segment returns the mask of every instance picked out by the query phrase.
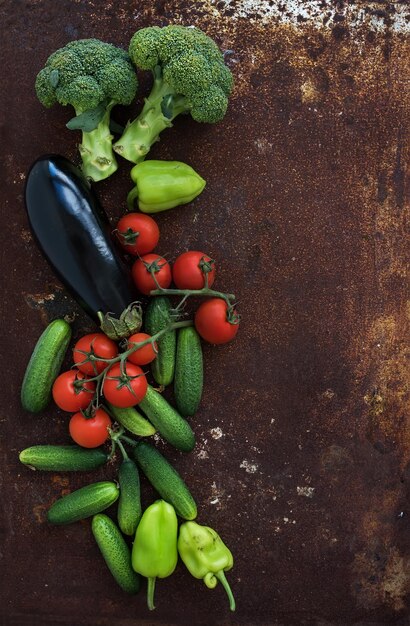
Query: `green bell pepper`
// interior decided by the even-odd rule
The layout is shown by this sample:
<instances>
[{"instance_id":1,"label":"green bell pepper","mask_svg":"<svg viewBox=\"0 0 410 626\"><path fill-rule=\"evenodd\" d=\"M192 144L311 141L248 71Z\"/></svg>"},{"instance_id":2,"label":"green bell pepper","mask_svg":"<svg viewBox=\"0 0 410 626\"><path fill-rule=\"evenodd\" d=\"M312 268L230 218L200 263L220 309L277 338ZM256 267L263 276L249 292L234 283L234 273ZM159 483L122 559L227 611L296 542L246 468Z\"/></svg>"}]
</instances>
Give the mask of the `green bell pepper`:
<instances>
[{"instance_id":1,"label":"green bell pepper","mask_svg":"<svg viewBox=\"0 0 410 626\"><path fill-rule=\"evenodd\" d=\"M155 213L170 209L190 202L201 193L207 183L187 164L177 161L148 160L137 164L131 171L131 177L136 186L127 196L127 203L130 210L134 209L134 202L138 197L138 205L141 212L148 213Z\"/></svg>"},{"instance_id":2,"label":"green bell pepper","mask_svg":"<svg viewBox=\"0 0 410 626\"><path fill-rule=\"evenodd\" d=\"M208 527L202 526L192 520L181 524L178 541L178 551L181 558L189 571L195 578L203 579L206 586L211 589L215 587L219 579L228 596L230 604L230 608L233 612L236 607L234 598L228 582L225 576L224 571L230 570L233 566L233 557L231 552L223 542L218 534L212 529Z\"/></svg>"},{"instance_id":3,"label":"green bell pepper","mask_svg":"<svg viewBox=\"0 0 410 626\"><path fill-rule=\"evenodd\" d=\"M162 500L158 500L145 510L137 528L132 551L132 566L135 571L148 578L147 603L150 610L154 609L154 595L156 578L164 578L170 576L175 569L178 560L177 541L177 534L178 526L177 517L173 506Z\"/></svg>"}]
</instances>

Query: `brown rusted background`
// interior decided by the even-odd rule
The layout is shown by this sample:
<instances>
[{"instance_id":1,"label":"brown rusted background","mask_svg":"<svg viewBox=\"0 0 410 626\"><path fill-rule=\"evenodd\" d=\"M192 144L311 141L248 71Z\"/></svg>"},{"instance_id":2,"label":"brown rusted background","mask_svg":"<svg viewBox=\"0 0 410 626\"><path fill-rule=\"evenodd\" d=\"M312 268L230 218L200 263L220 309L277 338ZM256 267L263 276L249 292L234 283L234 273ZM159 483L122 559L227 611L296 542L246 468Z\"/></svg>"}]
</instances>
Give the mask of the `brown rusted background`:
<instances>
[{"instance_id":1,"label":"brown rusted background","mask_svg":"<svg viewBox=\"0 0 410 626\"><path fill-rule=\"evenodd\" d=\"M321 2L315 19L281 10L278 2L219 2L58 0L7 0L0 3L2 96L1 239L2 276L1 495L2 567L1 623L7 626L173 624L266 624L372 625L409 623L410 535L409 515L410 447L408 377L409 303L408 277L409 139L409 41L404 3L356 3L365 16L354 24L343 2ZM47 152L60 152L75 160L77 135L64 129L71 112L59 106L47 111L35 100L34 77L52 51L74 38L98 37L123 46L138 27L174 22L201 26L218 40L237 79L228 117L219 126L201 126L185 118L164 134L151 156L184 160L193 165L209 182L203 195L191 206L158 216L162 236L159 251L174 256L188 248L204 250L219 260L218 288L237 293L243 320L236 342L220 348L205 347L205 391L201 409L192 421L199 441L194 452L186 456L161 446L186 478L199 504L199 521L217 529L235 554L235 566L229 577L239 608L231 616L222 589L208 590L180 566L172 577L157 584L157 610L149 615L143 593L131 599L114 586L93 541L88 521L63 528L51 528L45 521L46 507L61 494L104 476L115 476L115 466L87 475L34 473L18 464L18 451L34 443L68 443L67 416L52 407L39 416L26 415L19 403L20 384L31 349L49 319L73 313L75 336L93 327L58 284L30 237L23 202L24 175L35 157ZM97 189L112 220L121 214L129 185L127 162L122 162L120 172ZM136 113L138 105L116 112L121 121ZM155 494L144 484L144 503L148 504ZM269 7L276 5L279 16L269 17ZM399 9L402 17L401 28L394 27Z\"/></svg>"}]
</instances>

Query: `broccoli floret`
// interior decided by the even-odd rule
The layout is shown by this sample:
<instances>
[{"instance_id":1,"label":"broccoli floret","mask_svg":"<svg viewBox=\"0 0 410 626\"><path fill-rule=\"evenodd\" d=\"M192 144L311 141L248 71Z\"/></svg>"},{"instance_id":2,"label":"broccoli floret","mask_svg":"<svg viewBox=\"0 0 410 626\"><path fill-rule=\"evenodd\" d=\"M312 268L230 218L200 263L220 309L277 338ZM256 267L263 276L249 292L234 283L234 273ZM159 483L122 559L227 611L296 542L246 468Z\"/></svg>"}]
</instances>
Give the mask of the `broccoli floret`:
<instances>
[{"instance_id":1,"label":"broccoli floret","mask_svg":"<svg viewBox=\"0 0 410 626\"><path fill-rule=\"evenodd\" d=\"M50 55L44 67L37 75L35 86L37 95L41 103L48 108L56 103L73 106L77 115L66 125L70 128L82 130L82 142L79 147L84 175L94 181L103 180L116 171L117 165L112 147L112 136L110 130L110 113L115 104L129 105L134 98L138 87L136 74L127 52L113 45L102 42L96 39L85 39L71 42Z\"/></svg>"},{"instance_id":2,"label":"broccoli floret","mask_svg":"<svg viewBox=\"0 0 410 626\"><path fill-rule=\"evenodd\" d=\"M198 122L216 123L223 119L227 109L229 97L233 87L233 78L231 72L224 64L224 57L215 42L198 28L171 25L162 28L154 26L142 29L136 32L130 41L129 56L137 68L152 71L154 79L153 88L140 114L132 123L128 124L123 135L114 145L114 150L128 160L138 163L144 160L154 142L158 141L161 131L172 125L172 120L181 113L188 113Z\"/></svg>"}]
</instances>

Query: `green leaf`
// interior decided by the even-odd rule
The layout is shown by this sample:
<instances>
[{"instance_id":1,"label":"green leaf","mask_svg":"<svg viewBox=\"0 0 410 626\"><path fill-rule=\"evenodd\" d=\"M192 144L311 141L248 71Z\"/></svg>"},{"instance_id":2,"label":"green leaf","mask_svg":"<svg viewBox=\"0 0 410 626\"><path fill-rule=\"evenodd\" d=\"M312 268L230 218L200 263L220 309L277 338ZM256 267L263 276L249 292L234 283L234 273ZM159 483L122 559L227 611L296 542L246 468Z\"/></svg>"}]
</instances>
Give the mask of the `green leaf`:
<instances>
[{"instance_id":1,"label":"green leaf","mask_svg":"<svg viewBox=\"0 0 410 626\"><path fill-rule=\"evenodd\" d=\"M78 115L70 120L66 125L70 130L81 130L85 132L90 132L96 129L103 118L106 112L107 102L103 101L96 107Z\"/></svg>"}]
</instances>

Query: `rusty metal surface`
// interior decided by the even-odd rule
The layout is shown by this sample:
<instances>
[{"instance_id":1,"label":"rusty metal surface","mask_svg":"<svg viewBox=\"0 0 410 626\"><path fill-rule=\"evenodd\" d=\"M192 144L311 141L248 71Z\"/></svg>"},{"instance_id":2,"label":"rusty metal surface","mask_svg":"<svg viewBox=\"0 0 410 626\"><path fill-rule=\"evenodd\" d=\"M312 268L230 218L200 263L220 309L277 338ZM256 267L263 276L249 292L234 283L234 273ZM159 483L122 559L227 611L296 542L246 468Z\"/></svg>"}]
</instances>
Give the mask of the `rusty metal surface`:
<instances>
[{"instance_id":1,"label":"rusty metal surface","mask_svg":"<svg viewBox=\"0 0 410 626\"><path fill-rule=\"evenodd\" d=\"M409 326L408 253L410 74L409 16L406 2L271 2L243 0L220 2L59 0L7 0L1 3L2 122L1 247L2 269L2 357L4 376L1 391L2 568L1 623L7 626L173 624L239 624L374 625L409 624L410 536L410 454L408 352ZM137 27L174 22L199 25L219 41L236 76L236 88L226 120L214 127L180 119L151 153L157 157L189 161L208 181L207 190L192 206L159 216L162 240L159 250L174 255L190 247L207 251L219 261L218 286L237 293L244 319L236 341L222 348L205 347L205 392L201 408L193 422L199 444L189 456L166 450L198 498L200 522L216 527L235 554L235 567L229 576L239 609L231 616L221 589L209 591L179 566L173 577L158 583L156 612L148 614L143 595L131 599L116 589L102 563L87 522L53 529L45 522L46 507L63 492L115 472L115 467L88 475L33 473L18 465L17 451L36 442L68 442L66 415L52 408L37 417L26 414L19 405L19 387L31 349L47 320L62 314L75 314L75 335L91 328L90 322L64 293L31 240L23 204L24 175L32 161L43 152L60 152L76 160L76 135L64 129L69 113L64 108L43 109L34 96L33 79L50 52L73 38L98 37L124 46ZM104 205L113 219L121 214L129 185L127 164L123 162L119 174L97 187ZM144 486L146 504L154 494ZM117 115L125 122L128 112L123 110Z\"/></svg>"}]
</instances>

